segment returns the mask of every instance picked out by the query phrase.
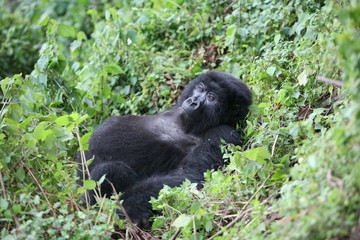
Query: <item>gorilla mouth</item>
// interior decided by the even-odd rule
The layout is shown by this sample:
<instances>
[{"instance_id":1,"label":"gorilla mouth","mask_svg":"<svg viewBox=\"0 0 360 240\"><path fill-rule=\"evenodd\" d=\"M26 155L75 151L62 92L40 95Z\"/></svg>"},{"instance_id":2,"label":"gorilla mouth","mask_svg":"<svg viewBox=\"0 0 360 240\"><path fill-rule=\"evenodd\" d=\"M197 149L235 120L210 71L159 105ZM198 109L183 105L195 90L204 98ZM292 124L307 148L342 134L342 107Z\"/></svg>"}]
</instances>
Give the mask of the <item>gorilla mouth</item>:
<instances>
[{"instance_id":1,"label":"gorilla mouth","mask_svg":"<svg viewBox=\"0 0 360 240\"><path fill-rule=\"evenodd\" d=\"M187 110L182 107L178 107L186 114L186 117L192 121L194 121L194 120L190 115Z\"/></svg>"}]
</instances>

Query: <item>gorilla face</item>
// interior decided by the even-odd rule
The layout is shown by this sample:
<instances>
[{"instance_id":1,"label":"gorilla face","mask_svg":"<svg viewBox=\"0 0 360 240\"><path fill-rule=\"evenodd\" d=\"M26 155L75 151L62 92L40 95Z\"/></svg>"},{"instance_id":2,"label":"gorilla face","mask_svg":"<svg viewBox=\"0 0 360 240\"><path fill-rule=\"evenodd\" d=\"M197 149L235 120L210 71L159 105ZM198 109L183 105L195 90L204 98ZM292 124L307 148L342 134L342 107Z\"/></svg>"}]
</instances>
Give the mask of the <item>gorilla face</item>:
<instances>
[{"instance_id":1,"label":"gorilla face","mask_svg":"<svg viewBox=\"0 0 360 240\"><path fill-rule=\"evenodd\" d=\"M248 107L251 103L251 93L247 86L242 82L230 75L219 71L213 71L200 76L195 79L186 87L181 95L177 105L184 113L181 119L183 128L186 133L192 133L199 134L215 126L223 124L229 125L235 127L236 122L247 115L248 111Z\"/></svg>"},{"instance_id":2,"label":"gorilla face","mask_svg":"<svg viewBox=\"0 0 360 240\"><path fill-rule=\"evenodd\" d=\"M184 114L182 121L183 126L185 126L185 132L189 132L198 133L212 126L217 126L220 122L220 117L224 108L226 108L226 102L223 96L223 94L218 85L219 84L213 83L211 84L203 82L199 82L194 88L191 95L181 103L180 109L183 110Z\"/></svg>"}]
</instances>

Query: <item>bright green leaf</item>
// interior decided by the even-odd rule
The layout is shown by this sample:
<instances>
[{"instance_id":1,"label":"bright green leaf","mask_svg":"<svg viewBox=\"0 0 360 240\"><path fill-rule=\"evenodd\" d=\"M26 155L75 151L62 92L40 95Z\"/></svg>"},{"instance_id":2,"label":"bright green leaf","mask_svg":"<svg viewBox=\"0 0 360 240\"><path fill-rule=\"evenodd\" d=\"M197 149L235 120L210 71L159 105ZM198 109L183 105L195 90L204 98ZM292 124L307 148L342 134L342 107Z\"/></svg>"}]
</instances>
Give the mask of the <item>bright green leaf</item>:
<instances>
[{"instance_id":1,"label":"bright green leaf","mask_svg":"<svg viewBox=\"0 0 360 240\"><path fill-rule=\"evenodd\" d=\"M75 31L74 27L61 23L59 24L58 25L58 34L63 37L74 37L75 35Z\"/></svg>"},{"instance_id":2,"label":"bright green leaf","mask_svg":"<svg viewBox=\"0 0 360 240\"><path fill-rule=\"evenodd\" d=\"M83 180L83 183L86 189L91 190L95 189L96 185L96 182L93 180Z\"/></svg>"},{"instance_id":3,"label":"bright green leaf","mask_svg":"<svg viewBox=\"0 0 360 240\"><path fill-rule=\"evenodd\" d=\"M51 17L47 16L38 24L41 26L46 26L50 19L50 18Z\"/></svg>"},{"instance_id":4,"label":"bright green leaf","mask_svg":"<svg viewBox=\"0 0 360 240\"><path fill-rule=\"evenodd\" d=\"M14 213L17 214L21 212L21 205L19 204L17 204L12 207Z\"/></svg>"},{"instance_id":5,"label":"bright green leaf","mask_svg":"<svg viewBox=\"0 0 360 240\"><path fill-rule=\"evenodd\" d=\"M276 72L276 67L268 67L266 71L267 74L271 76L274 76L275 70Z\"/></svg>"},{"instance_id":6,"label":"bright green leaf","mask_svg":"<svg viewBox=\"0 0 360 240\"><path fill-rule=\"evenodd\" d=\"M307 71L305 69L298 77L297 79L299 83L299 85L303 85L302 86L306 85L306 84L308 81L307 75Z\"/></svg>"},{"instance_id":7,"label":"bright green leaf","mask_svg":"<svg viewBox=\"0 0 360 240\"><path fill-rule=\"evenodd\" d=\"M123 74L124 72L120 66L113 64L112 65L108 65L104 67L104 71L105 69L108 73L115 74Z\"/></svg>"},{"instance_id":8,"label":"bright green leaf","mask_svg":"<svg viewBox=\"0 0 360 240\"><path fill-rule=\"evenodd\" d=\"M274 40L275 44L278 44L281 37L281 34L277 34L276 36L275 34Z\"/></svg>"},{"instance_id":9,"label":"bright green leaf","mask_svg":"<svg viewBox=\"0 0 360 240\"><path fill-rule=\"evenodd\" d=\"M264 164L266 163L265 159L269 159L271 156L270 152L265 148L263 147L258 147L258 148L247 150L249 151L244 152L244 156L250 159L258 161L260 164Z\"/></svg>"},{"instance_id":10,"label":"bright green leaf","mask_svg":"<svg viewBox=\"0 0 360 240\"><path fill-rule=\"evenodd\" d=\"M172 227L173 226L177 228L180 228L188 226L191 222L192 220L192 216L187 215L183 214L182 214L172 223Z\"/></svg>"}]
</instances>

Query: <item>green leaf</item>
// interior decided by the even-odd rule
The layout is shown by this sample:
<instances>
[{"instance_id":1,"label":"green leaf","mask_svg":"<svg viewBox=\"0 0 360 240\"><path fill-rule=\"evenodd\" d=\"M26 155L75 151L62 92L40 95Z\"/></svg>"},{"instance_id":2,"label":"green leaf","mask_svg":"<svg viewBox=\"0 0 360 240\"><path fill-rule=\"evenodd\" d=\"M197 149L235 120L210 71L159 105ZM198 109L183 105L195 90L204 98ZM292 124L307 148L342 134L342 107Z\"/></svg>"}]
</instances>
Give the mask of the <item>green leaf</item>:
<instances>
[{"instance_id":1,"label":"green leaf","mask_svg":"<svg viewBox=\"0 0 360 240\"><path fill-rule=\"evenodd\" d=\"M127 42L130 46L131 43L135 43L137 42L138 34L136 30L131 29L127 31Z\"/></svg>"},{"instance_id":2,"label":"green leaf","mask_svg":"<svg viewBox=\"0 0 360 240\"><path fill-rule=\"evenodd\" d=\"M3 198L0 198L0 210L4 210L8 208L9 204L7 200Z\"/></svg>"},{"instance_id":3,"label":"green leaf","mask_svg":"<svg viewBox=\"0 0 360 240\"><path fill-rule=\"evenodd\" d=\"M48 135L50 135L52 132L52 130L45 130L45 129L49 124L45 122L41 122L34 130L33 135L36 140L40 140L44 141Z\"/></svg>"},{"instance_id":4,"label":"green leaf","mask_svg":"<svg viewBox=\"0 0 360 240\"><path fill-rule=\"evenodd\" d=\"M14 213L17 214L21 212L21 205L19 204L17 204L12 207Z\"/></svg>"},{"instance_id":5,"label":"green leaf","mask_svg":"<svg viewBox=\"0 0 360 240\"><path fill-rule=\"evenodd\" d=\"M277 34L276 36L275 34L274 40L275 44L278 44L281 37L281 34Z\"/></svg>"},{"instance_id":6,"label":"green leaf","mask_svg":"<svg viewBox=\"0 0 360 240\"><path fill-rule=\"evenodd\" d=\"M213 226L211 220L207 220L204 225L206 232L208 232L212 230Z\"/></svg>"},{"instance_id":7,"label":"green leaf","mask_svg":"<svg viewBox=\"0 0 360 240\"><path fill-rule=\"evenodd\" d=\"M15 176L21 181L23 181L25 178L25 172L21 166L15 173Z\"/></svg>"},{"instance_id":8,"label":"green leaf","mask_svg":"<svg viewBox=\"0 0 360 240\"><path fill-rule=\"evenodd\" d=\"M299 83L299 85L303 86L307 84L308 81L307 74L306 68L298 77L297 79Z\"/></svg>"},{"instance_id":9,"label":"green leaf","mask_svg":"<svg viewBox=\"0 0 360 240\"><path fill-rule=\"evenodd\" d=\"M263 147L257 147L259 148L252 149L245 152L244 151L244 156L250 159L258 161L260 164L264 164L266 163L265 159L269 159L271 156L270 152L265 148Z\"/></svg>"},{"instance_id":10,"label":"green leaf","mask_svg":"<svg viewBox=\"0 0 360 240\"><path fill-rule=\"evenodd\" d=\"M274 76L275 70L276 72L276 67L268 67L266 71L267 74L271 76Z\"/></svg>"},{"instance_id":11,"label":"green leaf","mask_svg":"<svg viewBox=\"0 0 360 240\"><path fill-rule=\"evenodd\" d=\"M61 116L56 119L55 121L58 125L62 126L66 126L70 124L71 119L70 119L69 115L64 115L66 116Z\"/></svg>"},{"instance_id":12,"label":"green leaf","mask_svg":"<svg viewBox=\"0 0 360 240\"><path fill-rule=\"evenodd\" d=\"M180 228L188 226L191 222L192 220L192 216L187 215L183 214L182 214L172 223L172 227L173 226L177 228Z\"/></svg>"},{"instance_id":13,"label":"green leaf","mask_svg":"<svg viewBox=\"0 0 360 240\"><path fill-rule=\"evenodd\" d=\"M71 44L70 48L71 52L73 52L77 49L80 48L82 42L78 40L74 40Z\"/></svg>"},{"instance_id":14,"label":"green leaf","mask_svg":"<svg viewBox=\"0 0 360 240\"><path fill-rule=\"evenodd\" d=\"M98 185L101 185L104 181L106 177L106 174L105 174L97 181Z\"/></svg>"},{"instance_id":15,"label":"green leaf","mask_svg":"<svg viewBox=\"0 0 360 240\"><path fill-rule=\"evenodd\" d=\"M284 180L286 178L286 174L281 170L279 168L271 178L271 180L280 181Z\"/></svg>"},{"instance_id":16,"label":"green leaf","mask_svg":"<svg viewBox=\"0 0 360 240\"><path fill-rule=\"evenodd\" d=\"M89 117L86 113L85 115L79 118L79 116L77 116L76 123L78 125Z\"/></svg>"},{"instance_id":17,"label":"green leaf","mask_svg":"<svg viewBox=\"0 0 360 240\"><path fill-rule=\"evenodd\" d=\"M96 186L96 182L93 180L83 180L83 183L86 189L89 190L93 190Z\"/></svg>"},{"instance_id":18,"label":"green leaf","mask_svg":"<svg viewBox=\"0 0 360 240\"><path fill-rule=\"evenodd\" d=\"M46 68L47 67L49 62L48 55L42 55L40 59L37 62L37 66L39 70L39 71L43 72Z\"/></svg>"},{"instance_id":19,"label":"green leaf","mask_svg":"<svg viewBox=\"0 0 360 240\"><path fill-rule=\"evenodd\" d=\"M123 74L124 72L120 66L113 64L112 65L108 65L104 67L104 70L108 72L108 73L115 74Z\"/></svg>"},{"instance_id":20,"label":"green leaf","mask_svg":"<svg viewBox=\"0 0 360 240\"><path fill-rule=\"evenodd\" d=\"M58 28L57 30L59 35L63 37L74 37L75 35L75 29L71 26L61 23L59 25L58 23Z\"/></svg>"},{"instance_id":21,"label":"green leaf","mask_svg":"<svg viewBox=\"0 0 360 240\"><path fill-rule=\"evenodd\" d=\"M46 26L50 19L50 18L51 17L47 16L38 24L41 26Z\"/></svg>"}]
</instances>

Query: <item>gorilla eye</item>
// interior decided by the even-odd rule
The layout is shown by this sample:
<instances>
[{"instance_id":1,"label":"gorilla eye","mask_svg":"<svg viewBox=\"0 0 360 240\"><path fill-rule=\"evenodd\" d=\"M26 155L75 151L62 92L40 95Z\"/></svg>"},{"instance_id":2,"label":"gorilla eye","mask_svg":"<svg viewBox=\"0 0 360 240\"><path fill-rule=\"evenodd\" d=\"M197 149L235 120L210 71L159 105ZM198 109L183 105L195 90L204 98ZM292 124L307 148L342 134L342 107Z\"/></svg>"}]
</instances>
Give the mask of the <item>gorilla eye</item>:
<instances>
[{"instance_id":1,"label":"gorilla eye","mask_svg":"<svg viewBox=\"0 0 360 240\"><path fill-rule=\"evenodd\" d=\"M215 101L216 97L212 94L211 94L207 96L208 100L211 101Z\"/></svg>"}]
</instances>

